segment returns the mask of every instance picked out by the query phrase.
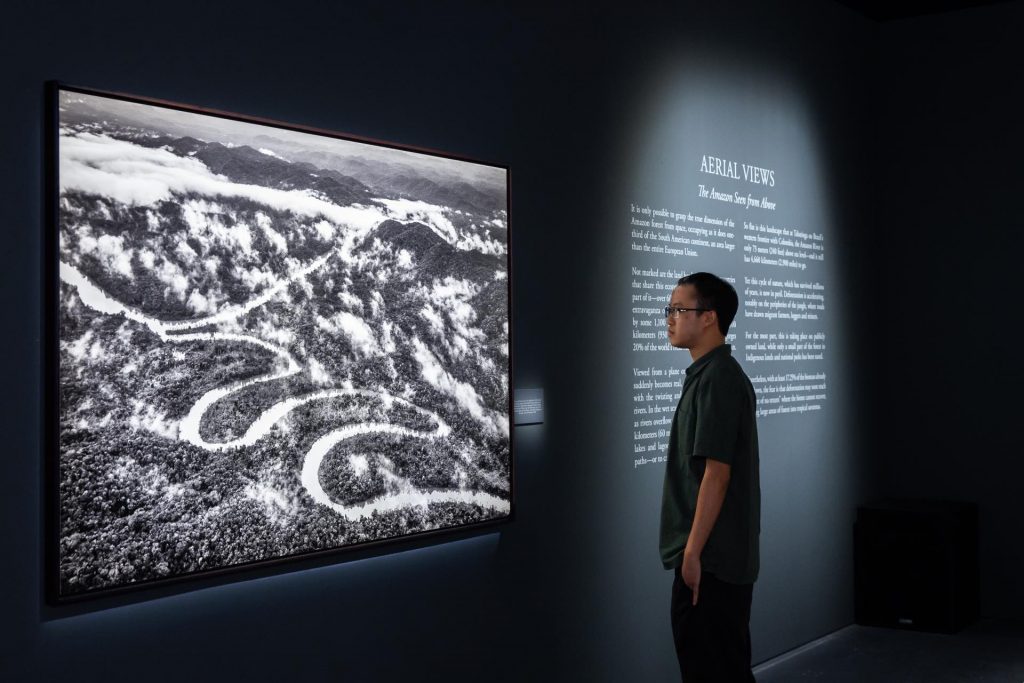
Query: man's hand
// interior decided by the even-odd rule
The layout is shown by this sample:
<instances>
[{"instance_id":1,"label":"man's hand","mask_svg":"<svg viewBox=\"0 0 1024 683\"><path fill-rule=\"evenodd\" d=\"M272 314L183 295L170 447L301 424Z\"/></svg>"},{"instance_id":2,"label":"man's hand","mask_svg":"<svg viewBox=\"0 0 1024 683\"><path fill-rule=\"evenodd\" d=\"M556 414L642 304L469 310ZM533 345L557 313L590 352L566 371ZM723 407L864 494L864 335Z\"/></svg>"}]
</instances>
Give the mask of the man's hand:
<instances>
[{"instance_id":1,"label":"man's hand","mask_svg":"<svg viewBox=\"0 0 1024 683\"><path fill-rule=\"evenodd\" d=\"M684 582L693 592L693 605L697 604L699 587L701 576L701 555L713 527L720 513L731 477L731 466L718 460L708 458L698 495L695 514L690 533L686 542L681 569L681 576Z\"/></svg>"},{"instance_id":2,"label":"man's hand","mask_svg":"<svg viewBox=\"0 0 1024 683\"><path fill-rule=\"evenodd\" d=\"M700 557L687 548L684 552L683 558L683 562L680 568L681 576L685 584L691 589L693 596L693 605L697 606L701 571L701 566Z\"/></svg>"}]
</instances>

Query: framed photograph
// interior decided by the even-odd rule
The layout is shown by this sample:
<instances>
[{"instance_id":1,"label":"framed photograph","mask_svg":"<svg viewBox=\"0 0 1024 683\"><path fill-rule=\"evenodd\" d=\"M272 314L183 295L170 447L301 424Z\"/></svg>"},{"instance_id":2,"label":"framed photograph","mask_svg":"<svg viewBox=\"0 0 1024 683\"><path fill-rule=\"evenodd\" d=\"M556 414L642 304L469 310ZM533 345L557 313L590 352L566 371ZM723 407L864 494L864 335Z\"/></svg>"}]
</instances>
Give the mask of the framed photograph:
<instances>
[{"instance_id":1,"label":"framed photograph","mask_svg":"<svg viewBox=\"0 0 1024 683\"><path fill-rule=\"evenodd\" d=\"M48 415L49 596L56 602L192 577L508 521L513 509L513 464L510 424L511 351L508 168L329 132L130 96L55 85L50 90L48 284Z\"/></svg>"}]
</instances>

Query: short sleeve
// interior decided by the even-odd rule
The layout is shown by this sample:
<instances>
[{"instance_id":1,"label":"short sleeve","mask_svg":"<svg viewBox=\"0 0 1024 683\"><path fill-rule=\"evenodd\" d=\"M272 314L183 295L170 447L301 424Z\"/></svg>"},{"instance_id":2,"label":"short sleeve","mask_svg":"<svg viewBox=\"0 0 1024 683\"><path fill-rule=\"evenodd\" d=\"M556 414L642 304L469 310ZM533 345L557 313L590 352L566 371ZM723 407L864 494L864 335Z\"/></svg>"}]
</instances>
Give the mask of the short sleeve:
<instances>
[{"instance_id":1,"label":"short sleeve","mask_svg":"<svg viewBox=\"0 0 1024 683\"><path fill-rule=\"evenodd\" d=\"M710 458L732 466L734 460L747 397L742 389L740 378L729 373L716 373L703 379L697 388L696 403L696 427L693 452L694 457Z\"/></svg>"}]
</instances>

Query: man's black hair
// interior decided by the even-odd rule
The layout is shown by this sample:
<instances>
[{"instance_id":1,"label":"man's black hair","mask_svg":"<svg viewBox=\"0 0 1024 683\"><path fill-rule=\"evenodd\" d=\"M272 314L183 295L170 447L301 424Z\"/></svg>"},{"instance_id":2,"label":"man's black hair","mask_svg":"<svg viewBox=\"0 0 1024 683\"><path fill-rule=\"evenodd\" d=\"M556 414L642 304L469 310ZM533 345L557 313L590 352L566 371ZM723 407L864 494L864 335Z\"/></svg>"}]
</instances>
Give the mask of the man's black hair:
<instances>
[{"instance_id":1,"label":"man's black hair","mask_svg":"<svg viewBox=\"0 0 1024 683\"><path fill-rule=\"evenodd\" d=\"M699 308L714 310L717 315L718 326L723 336L727 335L728 330L736 315L738 308L738 295L731 284L715 275L707 272L698 272L680 278L677 285L691 285L695 288Z\"/></svg>"}]
</instances>

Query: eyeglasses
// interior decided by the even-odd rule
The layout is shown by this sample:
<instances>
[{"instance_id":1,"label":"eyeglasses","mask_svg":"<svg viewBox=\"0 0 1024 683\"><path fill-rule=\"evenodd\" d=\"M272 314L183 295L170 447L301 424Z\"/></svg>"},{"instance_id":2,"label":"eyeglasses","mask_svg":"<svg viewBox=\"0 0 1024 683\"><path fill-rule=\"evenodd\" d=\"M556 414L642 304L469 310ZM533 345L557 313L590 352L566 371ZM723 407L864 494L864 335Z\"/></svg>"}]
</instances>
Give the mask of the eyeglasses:
<instances>
[{"instance_id":1,"label":"eyeglasses","mask_svg":"<svg viewBox=\"0 0 1024 683\"><path fill-rule=\"evenodd\" d=\"M701 312L705 312L713 310L708 308L697 308L675 307L670 306L663 309L666 318L674 318L680 314L690 311Z\"/></svg>"}]
</instances>

